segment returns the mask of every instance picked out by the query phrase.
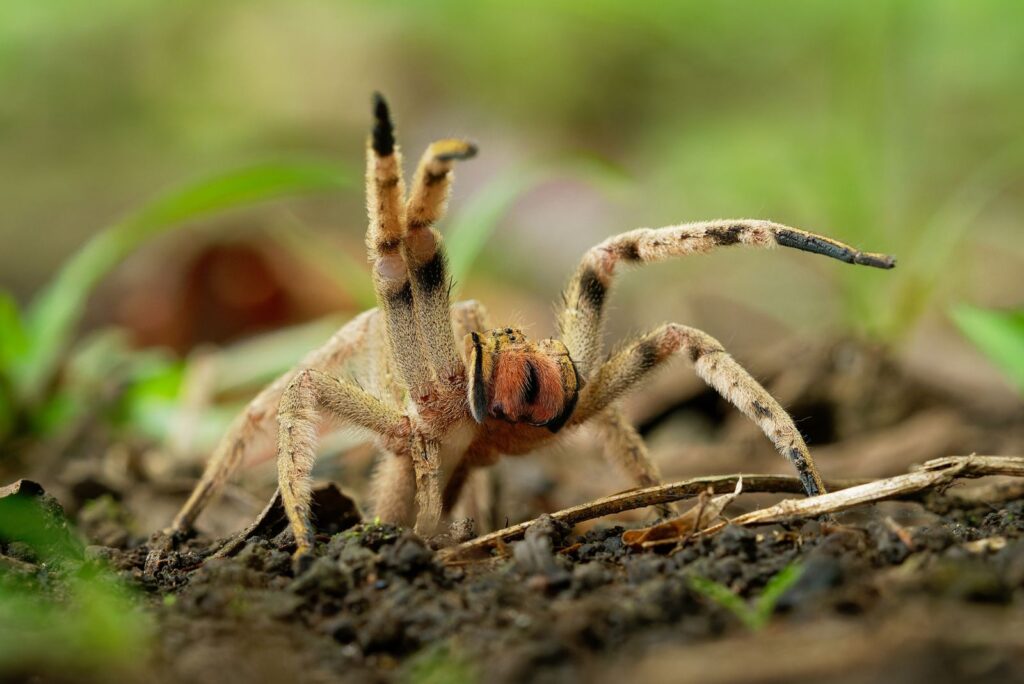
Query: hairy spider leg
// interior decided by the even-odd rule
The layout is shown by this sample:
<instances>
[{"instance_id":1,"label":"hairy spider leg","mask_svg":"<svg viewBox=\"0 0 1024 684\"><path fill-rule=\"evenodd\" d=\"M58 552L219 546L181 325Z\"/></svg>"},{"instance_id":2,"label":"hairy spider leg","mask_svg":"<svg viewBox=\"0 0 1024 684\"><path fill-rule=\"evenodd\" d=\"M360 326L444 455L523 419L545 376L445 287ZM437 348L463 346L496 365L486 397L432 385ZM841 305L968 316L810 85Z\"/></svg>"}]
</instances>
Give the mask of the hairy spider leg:
<instances>
[{"instance_id":1,"label":"hairy spider leg","mask_svg":"<svg viewBox=\"0 0 1024 684\"><path fill-rule=\"evenodd\" d=\"M639 488L662 484L661 476L657 466L650 457L649 452L642 437L628 420L619 405L613 404L595 417L595 427L603 446L603 452L607 461L626 472ZM670 504L662 504L654 507L659 516L668 517L675 515L674 507Z\"/></svg>"},{"instance_id":2,"label":"hairy spider leg","mask_svg":"<svg viewBox=\"0 0 1024 684\"><path fill-rule=\"evenodd\" d=\"M389 452L382 455L376 466L371 483L371 499L374 514L382 520L408 527L414 526L416 522L416 476L412 461L408 456ZM450 319L458 338L473 332L481 332L488 329L486 309L475 299L457 303L451 307ZM451 476L442 496L442 513L447 513L458 499L467 474L467 468L464 462Z\"/></svg>"},{"instance_id":3,"label":"hairy spider leg","mask_svg":"<svg viewBox=\"0 0 1024 684\"><path fill-rule=\"evenodd\" d=\"M367 142L367 162L366 183L368 218L366 241L372 266L375 291L380 309L384 312L388 344L401 380L407 389L426 386L432 381L431 367L422 361L426 357L424 345L417 331L412 288L402 248L405 232L405 190L401 167L401 153L395 141L394 128L387 105L382 96L375 93L373 111L375 120L372 133Z\"/></svg>"},{"instance_id":4,"label":"hairy spider leg","mask_svg":"<svg viewBox=\"0 0 1024 684\"><path fill-rule=\"evenodd\" d=\"M557 320L561 335L585 383L572 424L583 422L605 408L666 355L677 349L687 349L701 377L758 423L780 451L796 466L809 495L825 491L801 436L787 413L708 335L683 326L667 326L625 348L595 371L602 349L602 332L605 302L619 262L629 264L652 263L679 256L709 252L718 247L740 244L762 247L785 246L828 256L849 263L888 269L896 264L891 256L864 252L826 237L769 221L745 219L727 219L683 224L656 229L642 228L617 235L590 249L582 259L563 296L563 305Z\"/></svg>"},{"instance_id":5,"label":"hairy spider leg","mask_svg":"<svg viewBox=\"0 0 1024 684\"><path fill-rule=\"evenodd\" d=\"M676 257L709 252L715 248L740 244L768 248L780 245L824 255L849 263L888 269L895 265L894 259L887 255L864 252L829 238L768 221L745 219L726 219L691 223L654 229L640 228L610 238L585 253L563 296L563 304L558 317L559 330L581 377L586 381L602 353L601 338L606 297L618 263L632 264L653 263Z\"/></svg>"},{"instance_id":6,"label":"hairy spider leg","mask_svg":"<svg viewBox=\"0 0 1024 684\"><path fill-rule=\"evenodd\" d=\"M455 161L468 159L476 155L476 146L465 141L453 139L433 142L425 152L415 173L409 198L406 207L407 227L404 243L404 257L411 272L416 318L420 335L440 385L449 387L461 396L465 389L465 372L452 327L449 296L450 283L441 234L433 226L444 214L449 196Z\"/></svg>"},{"instance_id":7,"label":"hairy spider leg","mask_svg":"<svg viewBox=\"0 0 1024 684\"><path fill-rule=\"evenodd\" d=\"M809 496L825 493L825 488L804 441L792 419L773 397L728 354L716 339L695 328L670 323L638 338L614 354L593 373L591 381L581 392L577 410L571 422L583 422L604 410L614 401L636 386L649 373L677 353L682 351L693 365L698 375L721 395L757 424L781 454L793 464Z\"/></svg>"},{"instance_id":8,"label":"hairy spider leg","mask_svg":"<svg viewBox=\"0 0 1024 684\"><path fill-rule=\"evenodd\" d=\"M342 327L321 347L311 352L295 367L283 374L261 391L233 421L215 449L199 481L174 519L167 534L181 534L191 529L202 512L216 497L242 464L259 462L272 455L272 446L277 429L277 415L279 402L287 386L302 369L313 369L330 372L338 368L365 344L377 311L371 310L360 315Z\"/></svg>"},{"instance_id":9,"label":"hairy spider leg","mask_svg":"<svg viewBox=\"0 0 1024 684\"><path fill-rule=\"evenodd\" d=\"M278 473L283 505L297 541L296 558L301 558L312 549L313 533L309 525L310 477L315 458L319 423L324 414L370 430L381 437L384 443L392 449L401 448L410 439L410 421L403 413L353 384L316 370L307 369L299 372L285 389L279 408Z\"/></svg>"}]
</instances>

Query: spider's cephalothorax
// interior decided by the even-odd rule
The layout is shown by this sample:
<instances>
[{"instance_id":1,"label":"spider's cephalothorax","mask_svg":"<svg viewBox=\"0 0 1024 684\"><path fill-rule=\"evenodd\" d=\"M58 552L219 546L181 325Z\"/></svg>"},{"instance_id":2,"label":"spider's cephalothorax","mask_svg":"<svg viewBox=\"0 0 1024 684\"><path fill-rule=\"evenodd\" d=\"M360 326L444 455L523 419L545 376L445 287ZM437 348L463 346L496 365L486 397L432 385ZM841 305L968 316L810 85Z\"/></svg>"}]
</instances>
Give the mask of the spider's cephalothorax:
<instances>
[{"instance_id":1,"label":"spider's cephalothorax","mask_svg":"<svg viewBox=\"0 0 1024 684\"><path fill-rule=\"evenodd\" d=\"M415 526L419 532L433 533L458 500L469 473L505 455L523 454L585 423L599 432L606 454L643 487L660 481L641 438L619 409L619 400L653 371L677 355L689 359L698 375L751 419L795 467L809 495L825 491L802 436L785 410L709 334L672 322L634 338L605 359L601 342L606 300L620 266L646 264L734 245L794 248L861 265L890 269L895 261L886 255L862 252L829 238L764 220L729 219L636 229L610 238L586 252L564 292L558 316L559 339L530 342L519 329L490 327L483 307L473 300L452 305L441 234L434 227L446 208L454 161L472 158L477 148L464 140L442 140L427 147L407 194L393 127L385 101L378 94L374 102L375 123L367 145L368 246L378 307L353 319L321 347L259 394L228 430L192 494L175 519L171 532L184 532L240 464L260 457L262 437L276 434L279 489L297 544L296 559L308 558L314 539L309 521L310 477L322 417L330 417L372 432L382 452L371 494L377 516L386 521Z\"/></svg>"},{"instance_id":2,"label":"spider's cephalothorax","mask_svg":"<svg viewBox=\"0 0 1024 684\"><path fill-rule=\"evenodd\" d=\"M469 379L468 400L473 419L482 424L488 417L547 428L552 432L560 430L571 416L578 398L579 380L575 367L564 344L558 340L546 339L534 344L518 329L504 328L481 334L474 331L465 337L465 356Z\"/></svg>"}]
</instances>

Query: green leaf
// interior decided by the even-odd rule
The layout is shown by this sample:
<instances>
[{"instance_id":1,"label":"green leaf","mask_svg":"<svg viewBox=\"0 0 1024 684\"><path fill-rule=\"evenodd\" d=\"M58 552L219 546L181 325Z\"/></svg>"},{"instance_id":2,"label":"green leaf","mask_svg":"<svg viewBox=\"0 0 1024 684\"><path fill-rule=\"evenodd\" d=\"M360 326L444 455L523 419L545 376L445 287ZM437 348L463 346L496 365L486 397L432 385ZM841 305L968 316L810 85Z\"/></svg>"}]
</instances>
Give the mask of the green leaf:
<instances>
[{"instance_id":1,"label":"green leaf","mask_svg":"<svg viewBox=\"0 0 1024 684\"><path fill-rule=\"evenodd\" d=\"M9 293L0 291L0 443L10 434L15 424L18 407L14 397L11 374L16 361L23 356L28 346L26 332L15 300Z\"/></svg>"},{"instance_id":2,"label":"green leaf","mask_svg":"<svg viewBox=\"0 0 1024 684\"><path fill-rule=\"evenodd\" d=\"M1024 395L1024 310L1006 311L989 310L968 305L959 305L950 312L951 317L964 335L969 339L999 367L1011 383Z\"/></svg>"},{"instance_id":3,"label":"green leaf","mask_svg":"<svg viewBox=\"0 0 1024 684\"><path fill-rule=\"evenodd\" d=\"M28 346L28 337L17 304L12 295L0 290L0 376L5 376L13 366L14 362L23 356Z\"/></svg>"},{"instance_id":4,"label":"green leaf","mask_svg":"<svg viewBox=\"0 0 1024 684\"><path fill-rule=\"evenodd\" d=\"M343 315L330 315L323 318L250 337L218 351L215 364L214 393L218 395L233 395L254 393L283 373L296 366L306 354L326 343L330 336L345 324L349 318Z\"/></svg>"},{"instance_id":5,"label":"green leaf","mask_svg":"<svg viewBox=\"0 0 1024 684\"><path fill-rule=\"evenodd\" d=\"M333 281L339 290L346 293L361 310L376 306L376 298L372 282L370 267L365 258L365 248L362 249L362 260L352 256L321 234L295 221L291 221L286 224L272 227L269 232L276 241L295 256L321 272Z\"/></svg>"},{"instance_id":6,"label":"green leaf","mask_svg":"<svg viewBox=\"0 0 1024 684\"><path fill-rule=\"evenodd\" d=\"M39 565L39 578L19 578L0 567L0 679L4 673L33 671L61 672L74 679L95 679L101 672L104 679L120 680L117 668L128 668L145 658L153 632L152 620L136 608L138 600L110 571L100 565L82 565L84 546L77 532L60 511L46 505L45 500L23 496L8 496L0 500L0 539L24 543Z\"/></svg>"},{"instance_id":7,"label":"green leaf","mask_svg":"<svg viewBox=\"0 0 1024 684\"><path fill-rule=\"evenodd\" d=\"M20 396L24 401L34 402L40 399L43 388L56 369L61 354L65 351L91 291L110 270L145 242L187 222L228 210L287 195L349 187L358 176L345 167L320 163L265 163L244 168L193 182L157 198L132 215L98 233L66 263L56 278L34 300L28 312L27 323L31 345L23 362L19 365L17 381Z\"/></svg>"}]
</instances>

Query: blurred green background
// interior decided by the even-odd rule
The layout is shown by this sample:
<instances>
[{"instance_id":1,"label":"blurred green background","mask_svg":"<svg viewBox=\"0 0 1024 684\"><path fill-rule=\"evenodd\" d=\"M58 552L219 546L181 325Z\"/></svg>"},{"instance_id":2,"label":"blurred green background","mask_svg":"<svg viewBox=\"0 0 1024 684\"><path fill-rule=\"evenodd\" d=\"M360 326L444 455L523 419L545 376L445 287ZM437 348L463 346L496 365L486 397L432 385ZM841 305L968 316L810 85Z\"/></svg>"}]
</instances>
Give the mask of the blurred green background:
<instances>
[{"instance_id":1,"label":"blurred green background","mask_svg":"<svg viewBox=\"0 0 1024 684\"><path fill-rule=\"evenodd\" d=\"M484 154L465 171L455 204L514 164L585 152L621 167L633 182L611 202L574 188L539 194L542 207L511 216L486 252L508 256L521 288L553 289L584 246L619 229L719 216L765 216L819 230L900 255L900 275L855 272L798 258L799 268L870 284L874 293L897 290L913 274L942 271L942 288L995 304L1020 302L1020 278L986 289L1001 274L1019 272L1024 241L1019 223L1024 175L1024 9L1019 2L732 2L712 3L522 2L502 6L474 2L190 1L163 3L133 0L14 2L0 5L0 71L5 88L0 103L0 226L3 285L26 297L94 230L165 187L190 177L270 156L317 155L360 167L370 91L380 89L391 98L409 157L434 136L456 133L477 138ZM784 256L730 257L738 266L715 263L717 288L785 300ZM315 203L315 227L357 243L363 225L361 189ZM868 326L881 325L878 302L850 294L850 315ZM689 264L677 270L678 293L705 264ZM947 261L951 233L968 238ZM750 288L768 272L784 282ZM260 225L271 220L257 214L245 222Z\"/></svg>"},{"instance_id":2,"label":"blurred green background","mask_svg":"<svg viewBox=\"0 0 1024 684\"><path fill-rule=\"evenodd\" d=\"M365 216L360 178L371 91L382 90L390 98L409 165L435 136L466 135L480 143L481 156L461 169L446 230L456 260L460 294L485 300L497 323L518 322L538 336L552 333L551 303L584 249L619 230L719 217L762 217L814 230L899 258L895 272L877 272L785 250L770 254L737 249L645 270L622 280L610 333L616 336L670 319L705 327L740 354L784 337L847 334L875 339L934 364L950 347L970 350L947 315L954 304L1011 309L1024 301L1024 69L1024 5L1018 2L674 2L362 3L325 0L9 1L0 4L0 238L0 288L10 293L0 319L24 317L27 330L6 337L16 396L39 403L75 336L116 326L116 348L167 348L178 359L206 343L224 344L335 313L334 320L255 354L279 354L267 367L228 385L257 384L291 362L335 324L371 303L362 244ZM84 372L105 378L110 366L94 357ZM167 385L169 396L179 391L184 367ZM82 250L105 225L116 230ZM54 275L73 256L72 274Z\"/></svg>"}]
</instances>

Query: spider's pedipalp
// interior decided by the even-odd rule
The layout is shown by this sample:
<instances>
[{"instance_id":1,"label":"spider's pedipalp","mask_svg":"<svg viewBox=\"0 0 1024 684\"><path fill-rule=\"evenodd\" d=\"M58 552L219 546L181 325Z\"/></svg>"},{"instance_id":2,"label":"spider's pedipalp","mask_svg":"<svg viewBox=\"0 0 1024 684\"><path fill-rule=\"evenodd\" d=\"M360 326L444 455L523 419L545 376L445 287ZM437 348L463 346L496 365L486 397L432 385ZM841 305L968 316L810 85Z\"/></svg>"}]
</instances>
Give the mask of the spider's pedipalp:
<instances>
[{"instance_id":1,"label":"spider's pedipalp","mask_svg":"<svg viewBox=\"0 0 1024 684\"><path fill-rule=\"evenodd\" d=\"M572 419L573 424L582 423L604 410L617 399L636 386L651 371L679 352L685 353L699 376L758 425L780 453L794 465L809 496L824 493L824 486L803 439L791 418L772 396L727 353L719 342L709 335L697 329L676 324L667 324L639 338L619 351L595 370L588 385L581 392L577 410Z\"/></svg>"},{"instance_id":2,"label":"spider's pedipalp","mask_svg":"<svg viewBox=\"0 0 1024 684\"><path fill-rule=\"evenodd\" d=\"M827 237L764 220L728 219L684 224L655 229L641 228L614 236L589 250L584 256L563 297L564 302L558 320L562 336L584 380L594 368L601 353L601 335L605 304L618 264L653 263L676 257L709 252L717 248L741 244L758 247L784 246L827 256L849 263L887 269L894 267L896 261L889 255L864 252Z\"/></svg>"}]
</instances>

